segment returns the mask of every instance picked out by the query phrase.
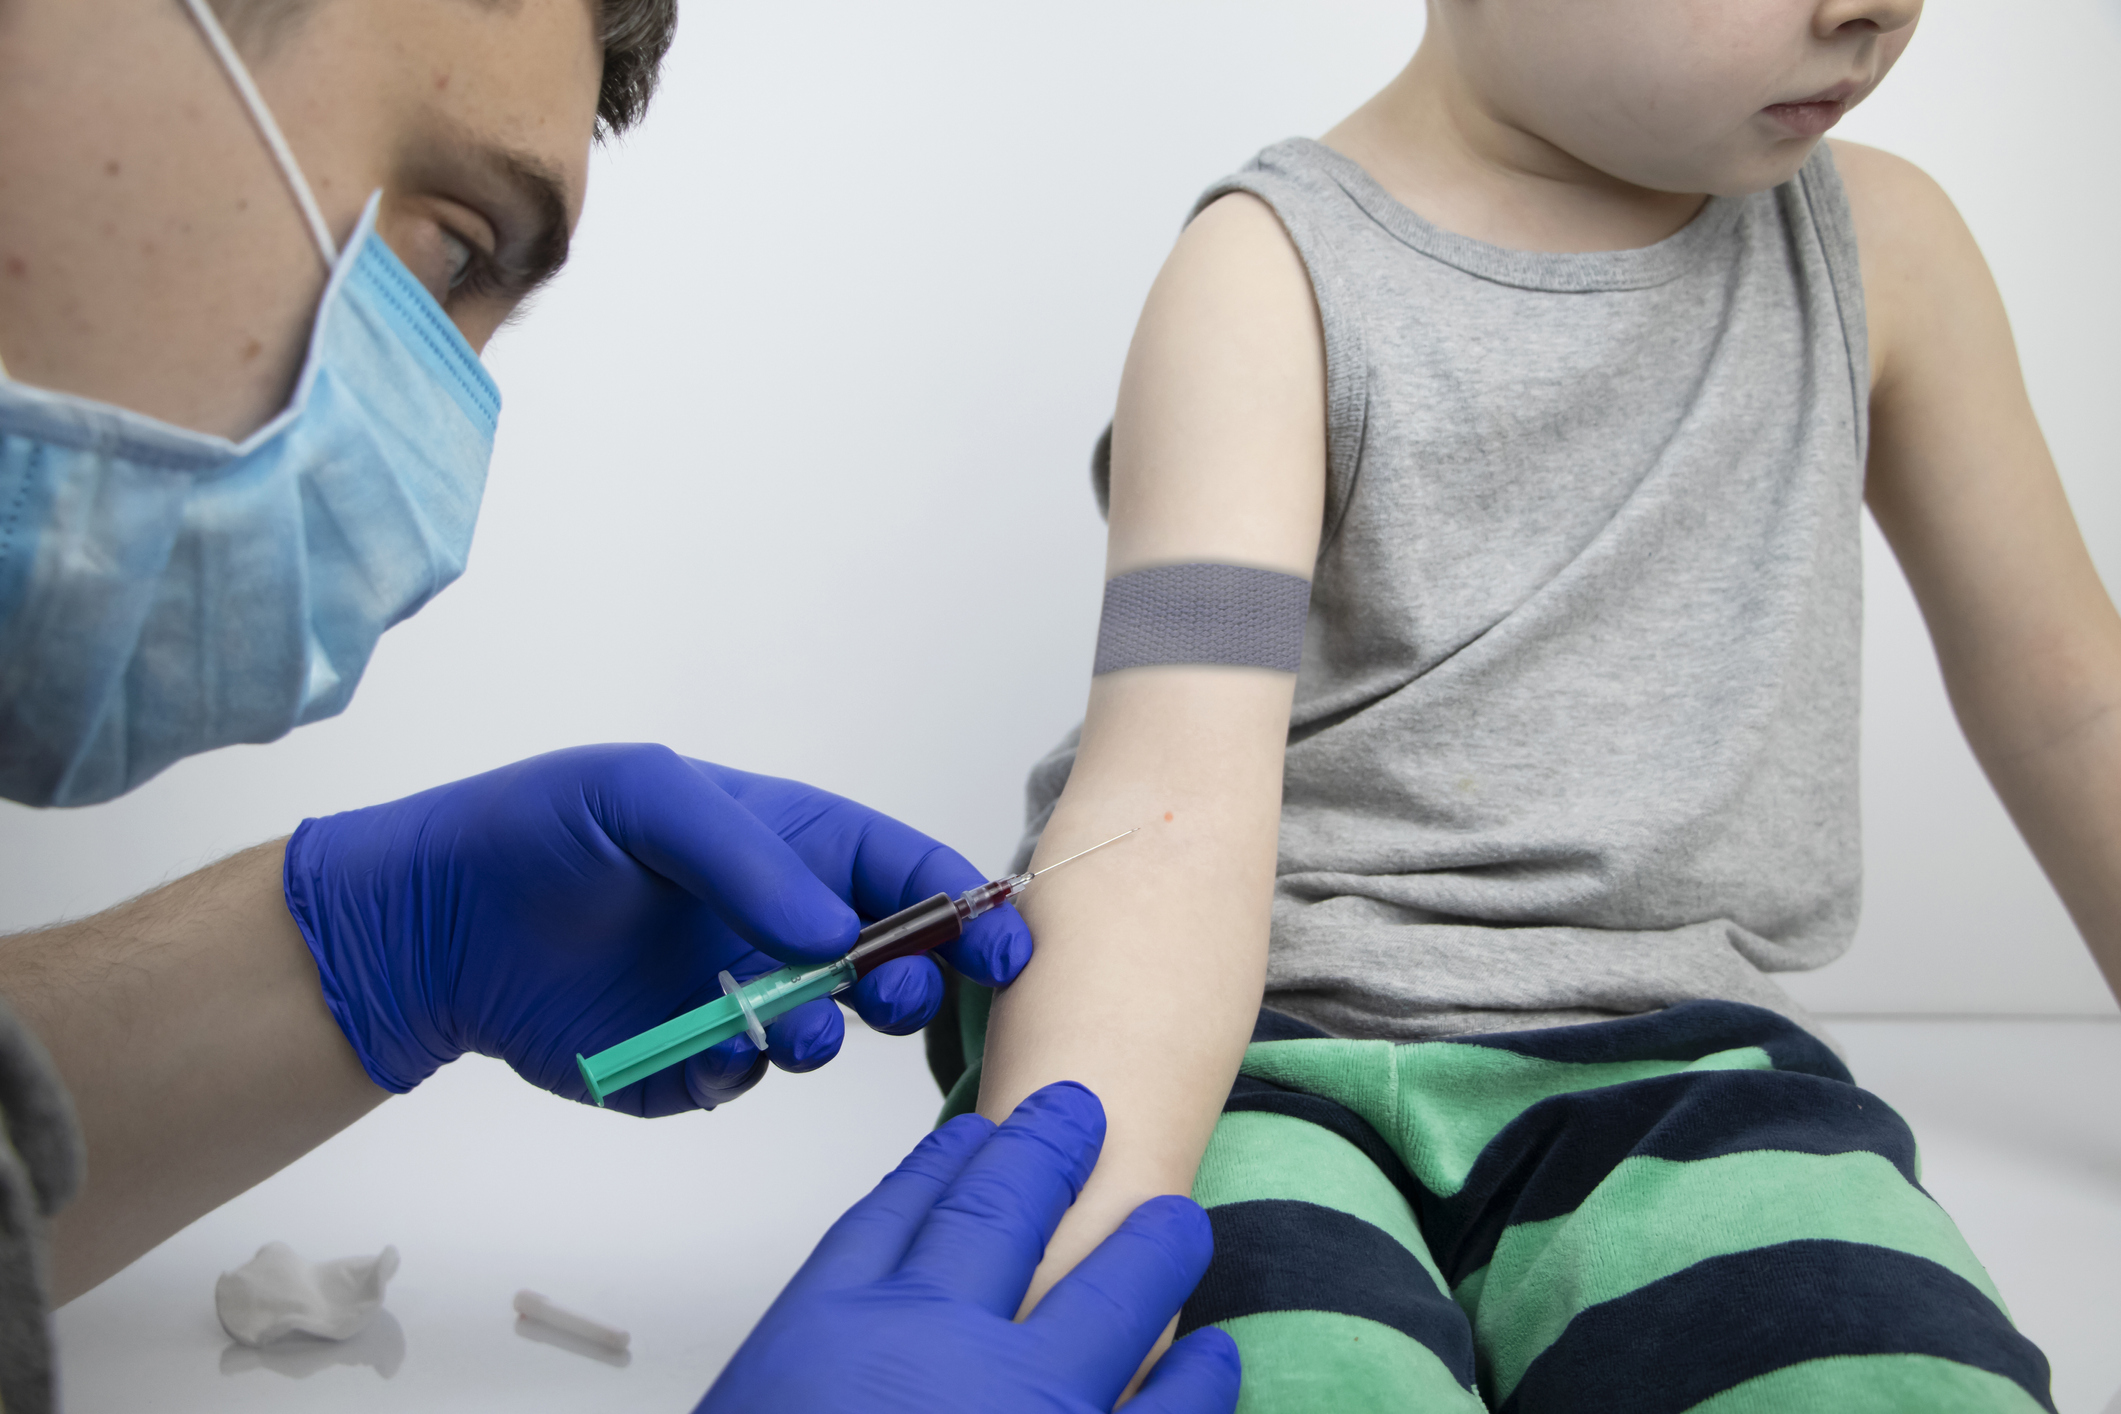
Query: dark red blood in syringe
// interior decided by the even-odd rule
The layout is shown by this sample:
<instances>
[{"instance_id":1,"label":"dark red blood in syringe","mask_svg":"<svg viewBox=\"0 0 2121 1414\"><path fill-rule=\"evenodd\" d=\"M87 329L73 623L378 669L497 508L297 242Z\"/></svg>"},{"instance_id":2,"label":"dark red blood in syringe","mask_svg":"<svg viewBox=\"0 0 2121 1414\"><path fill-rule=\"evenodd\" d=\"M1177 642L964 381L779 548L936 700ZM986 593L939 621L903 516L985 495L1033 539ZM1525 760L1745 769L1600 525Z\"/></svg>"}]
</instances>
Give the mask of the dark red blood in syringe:
<instances>
[{"instance_id":1,"label":"dark red blood in syringe","mask_svg":"<svg viewBox=\"0 0 2121 1414\"><path fill-rule=\"evenodd\" d=\"M857 978L898 957L919 955L960 937L963 924L955 901L946 894L941 893L864 928L848 957L854 962Z\"/></svg>"}]
</instances>

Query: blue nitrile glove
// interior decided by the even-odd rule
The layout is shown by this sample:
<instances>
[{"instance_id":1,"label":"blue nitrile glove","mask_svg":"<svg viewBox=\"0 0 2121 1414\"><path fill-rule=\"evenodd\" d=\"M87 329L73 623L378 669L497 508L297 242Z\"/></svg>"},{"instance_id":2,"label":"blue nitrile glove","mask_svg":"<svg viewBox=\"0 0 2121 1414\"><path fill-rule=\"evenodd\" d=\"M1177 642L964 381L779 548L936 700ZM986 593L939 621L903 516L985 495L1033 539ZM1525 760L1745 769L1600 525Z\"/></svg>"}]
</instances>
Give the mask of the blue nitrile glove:
<instances>
[{"instance_id":1,"label":"blue nitrile glove","mask_svg":"<svg viewBox=\"0 0 2121 1414\"><path fill-rule=\"evenodd\" d=\"M862 924L943 890L956 893L984 879L964 858L905 825L848 800L798 783L731 770L646 745L608 745L554 752L387 804L304 822L286 846L284 880L287 902L318 963L326 1000L372 1080L400 1093L467 1051L503 1058L529 1081L566 1098L587 1099L576 1061L720 996L719 971L747 980L784 963L825 961L849 950ZM609 1107L648 1116L714 1106L755 1084L766 1062L741 1036L609 1096ZM935 1012L941 977L929 958L906 958L881 966L844 995L869 1025L898 1034L916 1029ZM1011 907L977 918L942 955L969 978L994 986L1012 980L1031 954L1029 932ZM823 998L788 1012L767 1026L768 1057L785 1070L811 1070L836 1055L843 1033L837 1006Z\"/></svg>"},{"instance_id":2,"label":"blue nitrile glove","mask_svg":"<svg viewBox=\"0 0 2121 1414\"><path fill-rule=\"evenodd\" d=\"M1162 1197L1143 1204L1018 1323L1016 1313L1048 1240L1095 1164L1106 1129L1100 1102L1081 1086L1058 1083L1032 1094L1000 1128L977 1116L960 1116L929 1135L893 1173L833 1226L709 1391L694 1414L1079 1414L1109 1410L1209 1265L1213 1243L1207 1215L1186 1198ZM1155 1367L1127 1414L1230 1414L1239 1395L1240 1367L1235 1342L1209 1326L1178 1340Z\"/></svg>"}]
</instances>

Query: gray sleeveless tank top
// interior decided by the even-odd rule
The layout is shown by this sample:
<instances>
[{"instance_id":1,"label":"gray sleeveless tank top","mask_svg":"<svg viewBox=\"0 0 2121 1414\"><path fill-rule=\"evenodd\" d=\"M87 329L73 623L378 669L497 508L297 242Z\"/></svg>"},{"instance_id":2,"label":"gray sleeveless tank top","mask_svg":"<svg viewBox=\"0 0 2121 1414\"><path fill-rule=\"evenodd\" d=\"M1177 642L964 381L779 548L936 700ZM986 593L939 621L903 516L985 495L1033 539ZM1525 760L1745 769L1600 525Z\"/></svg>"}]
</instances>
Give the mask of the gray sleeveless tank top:
<instances>
[{"instance_id":1,"label":"gray sleeveless tank top","mask_svg":"<svg viewBox=\"0 0 2121 1414\"><path fill-rule=\"evenodd\" d=\"M1824 145L1794 180L1767 193L1711 200L1687 227L1656 246L1612 253L1550 254L1506 250L1439 230L1396 201L1354 163L1314 141L1275 145L1201 199L1248 191L1274 208L1308 268L1322 320L1327 361L1329 490L1287 757L1266 1002L1341 1035L1402 1040L1600 1019L1711 997L1801 1014L1765 973L1822 966L1851 942L1860 894L1857 761L1861 596L1860 523L1869 369L1855 245L1842 186ZM1073 764L1072 738L1033 770L1027 854Z\"/></svg>"}]
</instances>

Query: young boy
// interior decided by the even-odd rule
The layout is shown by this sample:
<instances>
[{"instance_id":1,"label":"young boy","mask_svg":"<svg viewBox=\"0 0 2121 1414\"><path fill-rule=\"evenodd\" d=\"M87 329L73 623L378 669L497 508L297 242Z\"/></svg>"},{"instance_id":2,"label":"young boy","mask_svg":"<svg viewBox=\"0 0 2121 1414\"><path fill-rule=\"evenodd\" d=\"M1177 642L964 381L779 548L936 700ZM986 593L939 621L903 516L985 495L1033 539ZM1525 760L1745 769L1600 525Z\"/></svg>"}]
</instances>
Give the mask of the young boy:
<instances>
[{"instance_id":1,"label":"young boy","mask_svg":"<svg viewBox=\"0 0 2121 1414\"><path fill-rule=\"evenodd\" d=\"M1283 142L1207 193L1151 294L1127 363L1109 449L1110 542L1105 622L1084 727L1032 779L1040 861L1140 824L1142 833L1027 897L1038 957L991 1011L979 1108L995 1118L1048 1080L1089 1083L1110 1115L1104 1157L1046 1256L1048 1284L1151 1194L1193 1191L1215 1218L1217 1261L1180 1324L1223 1323L1243 1347L1250 1410L2027 1410L2049 1408L2045 1359L2013 1329L1985 1272L1918 1184L1909 1131L1862 1089L1767 973L1823 965L1849 944L1859 897L1856 779L1861 507L1867 502L1918 593L1967 736L2116 987L2121 987L2121 625L2086 556L2024 392L2003 310L1972 240L1938 188L1901 160L1820 138L1881 80L1912 36L1920 0L1429 0L1427 34L1406 72L1320 141Z\"/></svg>"}]
</instances>

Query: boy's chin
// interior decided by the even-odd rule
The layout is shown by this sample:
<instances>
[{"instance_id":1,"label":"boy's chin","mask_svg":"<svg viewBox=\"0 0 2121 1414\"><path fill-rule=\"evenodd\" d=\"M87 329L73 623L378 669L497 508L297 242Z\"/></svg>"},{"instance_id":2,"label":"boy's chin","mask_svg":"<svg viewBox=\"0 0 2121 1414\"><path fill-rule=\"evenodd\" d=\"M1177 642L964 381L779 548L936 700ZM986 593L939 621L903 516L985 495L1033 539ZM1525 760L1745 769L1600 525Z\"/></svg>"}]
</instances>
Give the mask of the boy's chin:
<instances>
[{"instance_id":1,"label":"boy's chin","mask_svg":"<svg viewBox=\"0 0 2121 1414\"><path fill-rule=\"evenodd\" d=\"M1775 188L1793 179L1823 139L1779 137L1772 141L1751 141L1733 144L1733 150L1700 156L1689 162L1660 165L1637 176L1613 173L1640 186L1663 192L1729 197L1741 197Z\"/></svg>"},{"instance_id":2,"label":"boy's chin","mask_svg":"<svg viewBox=\"0 0 2121 1414\"><path fill-rule=\"evenodd\" d=\"M1781 139L1746 162L1736 164L1727 179L1712 191L1712 195L1741 196L1771 189L1794 179L1824 140L1824 135L1799 139Z\"/></svg>"}]
</instances>

